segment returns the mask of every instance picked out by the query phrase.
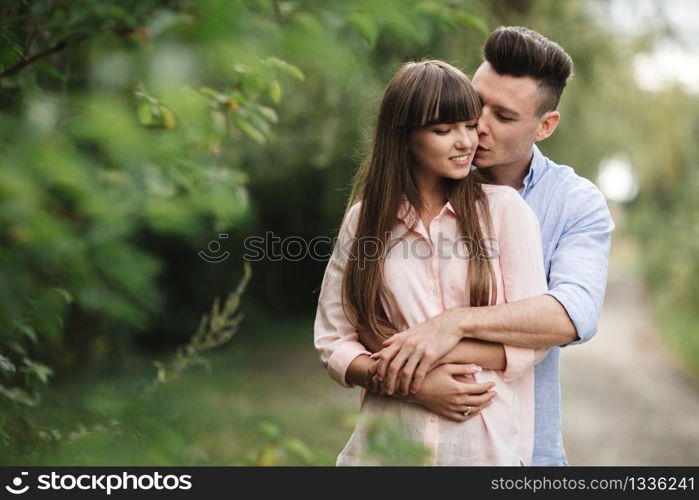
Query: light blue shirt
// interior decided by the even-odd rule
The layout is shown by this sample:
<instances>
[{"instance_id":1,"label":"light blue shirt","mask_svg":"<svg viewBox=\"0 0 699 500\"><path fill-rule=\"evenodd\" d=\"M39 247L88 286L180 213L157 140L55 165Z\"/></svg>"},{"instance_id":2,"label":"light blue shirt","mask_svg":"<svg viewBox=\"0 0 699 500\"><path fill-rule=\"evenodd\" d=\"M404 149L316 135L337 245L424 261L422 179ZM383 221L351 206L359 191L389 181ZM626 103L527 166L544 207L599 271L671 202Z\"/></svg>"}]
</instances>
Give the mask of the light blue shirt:
<instances>
[{"instance_id":1,"label":"light blue shirt","mask_svg":"<svg viewBox=\"0 0 699 500\"><path fill-rule=\"evenodd\" d=\"M519 192L537 216L541 225L544 264L550 294L562 304L576 327L578 339L569 345L583 343L591 339L596 333L606 286L611 233L614 227L605 199L597 187L590 181L577 175L572 168L554 163L545 157L535 145L534 152L529 171ZM568 464L562 442L559 356L561 348L553 347L545 358L535 366L535 439L532 465L552 466Z\"/></svg>"}]
</instances>

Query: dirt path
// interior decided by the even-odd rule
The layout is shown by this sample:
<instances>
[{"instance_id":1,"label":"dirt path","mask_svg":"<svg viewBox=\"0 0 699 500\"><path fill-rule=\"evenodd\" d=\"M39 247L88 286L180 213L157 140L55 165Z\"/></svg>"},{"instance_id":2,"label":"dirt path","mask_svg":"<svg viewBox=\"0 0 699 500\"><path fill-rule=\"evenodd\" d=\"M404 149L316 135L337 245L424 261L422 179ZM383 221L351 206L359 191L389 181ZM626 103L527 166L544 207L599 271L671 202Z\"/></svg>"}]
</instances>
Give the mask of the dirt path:
<instances>
[{"instance_id":1,"label":"dirt path","mask_svg":"<svg viewBox=\"0 0 699 500\"><path fill-rule=\"evenodd\" d=\"M699 465L699 387L691 382L664 349L650 320L648 300L632 267L624 263L628 248L621 247L612 257L609 281L598 335L586 344L563 350L561 358L562 377L564 442L571 465Z\"/></svg>"}]
</instances>

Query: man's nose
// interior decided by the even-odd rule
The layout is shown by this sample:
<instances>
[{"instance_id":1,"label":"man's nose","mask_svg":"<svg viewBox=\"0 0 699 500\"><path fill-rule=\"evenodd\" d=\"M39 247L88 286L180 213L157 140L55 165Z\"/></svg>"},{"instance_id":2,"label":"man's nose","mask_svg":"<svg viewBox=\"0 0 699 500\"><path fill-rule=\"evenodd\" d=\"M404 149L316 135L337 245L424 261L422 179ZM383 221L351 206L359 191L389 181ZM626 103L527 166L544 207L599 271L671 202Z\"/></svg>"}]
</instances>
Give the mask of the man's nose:
<instances>
[{"instance_id":1,"label":"man's nose","mask_svg":"<svg viewBox=\"0 0 699 500\"><path fill-rule=\"evenodd\" d=\"M481 116L478 120L476 126L476 130L479 136L483 135L488 133L487 119L483 116Z\"/></svg>"}]
</instances>

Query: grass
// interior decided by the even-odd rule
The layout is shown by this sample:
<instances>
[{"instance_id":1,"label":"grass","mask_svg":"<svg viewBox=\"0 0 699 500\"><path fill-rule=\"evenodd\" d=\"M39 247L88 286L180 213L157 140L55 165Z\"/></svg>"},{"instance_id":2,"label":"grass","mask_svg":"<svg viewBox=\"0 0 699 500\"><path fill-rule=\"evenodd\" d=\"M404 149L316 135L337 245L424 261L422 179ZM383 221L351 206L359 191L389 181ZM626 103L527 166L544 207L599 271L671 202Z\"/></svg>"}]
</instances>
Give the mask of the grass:
<instances>
[{"instance_id":1,"label":"grass","mask_svg":"<svg viewBox=\"0 0 699 500\"><path fill-rule=\"evenodd\" d=\"M695 334L699 326L699 314L693 305L677 301L676 294L669 290L664 293L654 289L649 283L645 283L648 294L648 299L653 311L653 319L662 341L667 350L681 363L681 367L690 378L699 383L699 337ZM610 277L614 274L626 277L644 276L645 272L644 266L654 265L645 259L641 246L636 240L622 232L613 236L612 249L610 257Z\"/></svg>"},{"instance_id":2,"label":"grass","mask_svg":"<svg viewBox=\"0 0 699 500\"><path fill-rule=\"evenodd\" d=\"M669 307L659 304L663 301L656 300L655 307L655 313L658 319L657 323L663 340L667 348L675 357L679 359L686 374L695 381L699 383L699 338L696 333L699 326L699 314L694 310L687 307Z\"/></svg>"},{"instance_id":3,"label":"grass","mask_svg":"<svg viewBox=\"0 0 699 500\"><path fill-rule=\"evenodd\" d=\"M286 322L244 322L238 334L229 344L206 356L211 366L210 372L200 367L189 368L179 380L168 382L147 401L139 396L155 375L153 360L135 355L125 360L117 372L104 376L89 376L53 388L39 408L29 415L29 420L40 428L39 439L27 450L14 450L13 456L4 455L5 464L44 465L219 465L246 464L279 465L332 465L351 432L353 419L358 410L358 392L342 389L326 375L312 346L312 319Z\"/></svg>"}]
</instances>

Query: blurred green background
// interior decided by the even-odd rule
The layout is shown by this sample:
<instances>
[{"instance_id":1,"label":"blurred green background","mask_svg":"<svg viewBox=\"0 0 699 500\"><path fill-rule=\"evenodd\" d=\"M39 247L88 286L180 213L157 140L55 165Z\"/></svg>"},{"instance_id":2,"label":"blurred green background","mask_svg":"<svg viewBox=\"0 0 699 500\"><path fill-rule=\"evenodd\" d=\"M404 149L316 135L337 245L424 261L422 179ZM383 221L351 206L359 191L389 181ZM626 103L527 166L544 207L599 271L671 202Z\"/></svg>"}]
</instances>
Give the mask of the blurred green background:
<instances>
[{"instance_id":1,"label":"blurred green background","mask_svg":"<svg viewBox=\"0 0 699 500\"><path fill-rule=\"evenodd\" d=\"M612 0L377 1L263 0L6 0L0 7L0 459L1 464L332 464L351 429L354 416L342 391L324 373L312 349L312 321L325 261L317 258L252 261L252 277L243 292L245 237L267 235L310 239L336 234L353 172L366 149L374 113L386 82L403 61L428 57L444 59L473 74L487 33L501 24L523 24L560 43L575 60L575 73L560 106L563 119L555 135L540 145L545 154L601 184L619 227L613 238L633 249L663 343L693 377L699 377L699 196L699 98L697 42L675 20L698 15L692 3ZM660 47L673 47L680 60L663 65ZM213 300L231 293L227 306L212 309ZM668 64L682 75L666 72Z\"/></svg>"}]
</instances>

